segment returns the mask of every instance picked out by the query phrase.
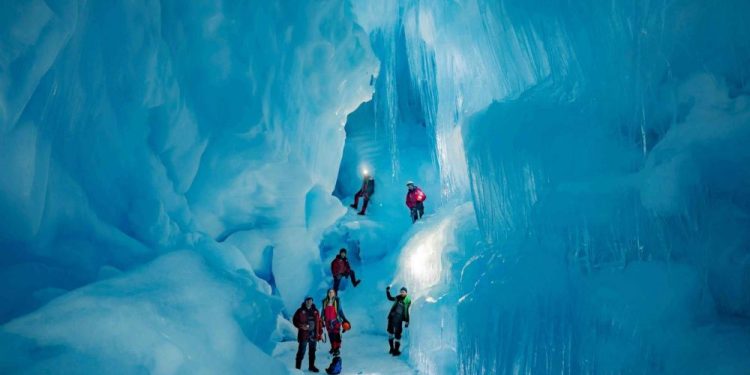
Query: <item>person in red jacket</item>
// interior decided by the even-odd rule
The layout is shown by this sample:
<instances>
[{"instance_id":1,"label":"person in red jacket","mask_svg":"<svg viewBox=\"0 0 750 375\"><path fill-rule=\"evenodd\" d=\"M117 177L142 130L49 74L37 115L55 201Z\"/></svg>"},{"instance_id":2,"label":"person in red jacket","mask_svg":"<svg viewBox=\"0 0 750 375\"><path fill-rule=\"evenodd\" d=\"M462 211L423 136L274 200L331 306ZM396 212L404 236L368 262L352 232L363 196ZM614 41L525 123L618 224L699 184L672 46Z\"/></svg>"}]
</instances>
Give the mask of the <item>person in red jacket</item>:
<instances>
[{"instance_id":1,"label":"person in red jacket","mask_svg":"<svg viewBox=\"0 0 750 375\"><path fill-rule=\"evenodd\" d=\"M406 196L406 205L410 210L410 214L413 221L414 222L422 217L424 213L424 207L423 203L426 199L425 193L410 180L406 185L408 189Z\"/></svg>"},{"instance_id":2,"label":"person in red jacket","mask_svg":"<svg viewBox=\"0 0 750 375\"><path fill-rule=\"evenodd\" d=\"M362 185L359 191L355 194L353 203L349 206L357 210L358 206L359 198L362 197L363 199L363 204L362 208L358 213L358 215L365 215L370 199L375 191L375 182L374 177L370 176L368 172L364 172L364 175Z\"/></svg>"},{"instance_id":3,"label":"person in red jacket","mask_svg":"<svg viewBox=\"0 0 750 375\"><path fill-rule=\"evenodd\" d=\"M339 297L334 289L329 289L325 298L322 303L321 314L323 316L324 322L331 344L331 348L330 353L334 356L339 356L342 340L341 335L342 323L349 325L349 323L344 314Z\"/></svg>"},{"instance_id":4,"label":"person in red jacket","mask_svg":"<svg viewBox=\"0 0 750 375\"><path fill-rule=\"evenodd\" d=\"M341 248L339 253L336 258L332 261L331 266L331 270L333 277L333 290L338 292L340 285L341 279L348 277L350 278L353 286L357 287L361 281L356 279L354 271L352 270L347 258L347 251L345 248Z\"/></svg>"},{"instance_id":5,"label":"person in red jacket","mask_svg":"<svg viewBox=\"0 0 750 375\"><path fill-rule=\"evenodd\" d=\"M317 341L322 340L322 323L319 312L313 302L313 298L308 296L300 307L295 313L293 317L293 324L298 330L297 340L299 344L296 356L296 369L300 369L302 361L307 347L309 346L309 352L308 356L309 362L309 371L314 372L320 372L315 366L315 356Z\"/></svg>"}]
</instances>

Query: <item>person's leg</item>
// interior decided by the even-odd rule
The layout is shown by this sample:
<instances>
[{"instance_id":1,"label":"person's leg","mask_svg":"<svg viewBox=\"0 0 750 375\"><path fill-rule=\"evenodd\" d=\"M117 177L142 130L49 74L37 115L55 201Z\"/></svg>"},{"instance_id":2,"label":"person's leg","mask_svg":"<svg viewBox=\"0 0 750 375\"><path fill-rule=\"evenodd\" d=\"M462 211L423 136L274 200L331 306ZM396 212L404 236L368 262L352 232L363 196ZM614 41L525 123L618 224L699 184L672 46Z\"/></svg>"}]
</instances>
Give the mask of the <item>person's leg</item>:
<instances>
[{"instance_id":1,"label":"person's leg","mask_svg":"<svg viewBox=\"0 0 750 375\"><path fill-rule=\"evenodd\" d=\"M416 222L417 218L417 210L416 206L410 209L410 213L413 223Z\"/></svg>"},{"instance_id":2,"label":"person's leg","mask_svg":"<svg viewBox=\"0 0 750 375\"><path fill-rule=\"evenodd\" d=\"M317 368L315 366L316 354L316 344L318 344L314 341L310 341L309 344L309 353L308 357L309 361L309 370L317 372Z\"/></svg>"},{"instance_id":3,"label":"person's leg","mask_svg":"<svg viewBox=\"0 0 750 375\"><path fill-rule=\"evenodd\" d=\"M419 219L421 219L424 213L424 207L423 202L419 202L417 205L419 215Z\"/></svg>"},{"instance_id":4,"label":"person's leg","mask_svg":"<svg viewBox=\"0 0 750 375\"><path fill-rule=\"evenodd\" d=\"M351 205L350 206L356 209L358 206L359 199L363 194L361 190L357 192L354 197L354 203Z\"/></svg>"},{"instance_id":5,"label":"person's leg","mask_svg":"<svg viewBox=\"0 0 750 375\"><path fill-rule=\"evenodd\" d=\"M301 363L305 353L306 349L307 342L306 341L302 341L298 343L298 348L296 356L295 366L296 370L301 368Z\"/></svg>"},{"instance_id":6,"label":"person's leg","mask_svg":"<svg viewBox=\"0 0 750 375\"><path fill-rule=\"evenodd\" d=\"M362 208L360 212L359 213L360 215L364 215L366 214L366 210L368 206L369 202L369 198L366 196L365 195Z\"/></svg>"},{"instance_id":7,"label":"person's leg","mask_svg":"<svg viewBox=\"0 0 750 375\"><path fill-rule=\"evenodd\" d=\"M335 337L335 332L331 329L327 329L328 337L330 342L331 348L329 351L329 353L333 353L335 349L335 345L334 341Z\"/></svg>"},{"instance_id":8,"label":"person's leg","mask_svg":"<svg viewBox=\"0 0 750 375\"><path fill-rule=\"evenodd\" d=\"M338 292L340 285L341 279L340 275L339 277L334 276L333 289L337 292Z\"/></svg>"},{"instance_id":9,"label":"person's leg","mask_svg":"<svg viewBox=\"0 0 750 375\"><path fill-rule=\"evenodd\" d=\"M393 354L394 352L394 326L393 322L389 319L388 322L387 330L389 339L388 338L389 343L390 351L389 349L389 354Z\"/></svg>"},{"instance_id":10,"label":"person's leg","mask_svg":"<svg viewBox=\"0 0 750 375\"><path fill-rule=\"evenodd\" d=\"M342 343L341 330L341 324L337 319L333 324L333 330L334 334L332 336L332 341L335 341L334 356L339 355L339 351L341 347Z\"/></svg>"},{"instance_id":11,"label":"person's leg","mask_svg":"<svg viewBox=\"0 0 750 375\"><path fill-rule=\"evenodd\" d=\"M352 269L349 273L349 277L354 287L358 287L357 286L361 281L356 279L355 273Z\"/></svg>"},{"instance_id":12,"label":"person's leg","mask_svg":"<svg viewBox=\"0 0 750 375\"><path fill-rule=\"evenodd\" d=\"M399 355L401 354L400 349L400 342L402 335L402 321L398 321L393 323L395 324L394 331L395 336L394 345L394 355Z\"/></svg>"},{"instance_id":13,"label":"person's leg","mask_svg":"<svg viewBox=\"0 0 750 375\"><path fill-rule=\"evenodd\" d=\"M342 340L340 330L339 332L335 332L330 335L331 342L332 346L332 353L335 357L336 356L340 355L340 349L342 345Z\"/></svg>"}]
</instances>

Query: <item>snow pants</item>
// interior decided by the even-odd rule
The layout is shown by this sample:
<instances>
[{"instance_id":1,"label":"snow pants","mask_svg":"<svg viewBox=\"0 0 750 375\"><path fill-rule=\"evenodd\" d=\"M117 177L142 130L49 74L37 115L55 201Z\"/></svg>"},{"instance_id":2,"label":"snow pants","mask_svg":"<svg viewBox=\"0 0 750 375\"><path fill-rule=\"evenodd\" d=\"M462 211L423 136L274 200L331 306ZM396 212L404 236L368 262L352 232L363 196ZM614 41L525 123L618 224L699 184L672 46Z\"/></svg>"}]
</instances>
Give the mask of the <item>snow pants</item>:
<instances>
[{"instance_id":1,"label":"snow pants","mask_svg":"<svg viewBox=\"0 0 750 375\"><path fill-rule=\"evenodd\" d=\"M355 274L356 273L352 270L347 273L338 275L334 275L333 288L336 292L338 292L342 278L344 278L349 277L353 285L356 279Z\"/></svg>"},{"instance_id":2,"label":"snow pants","mask_svg":"<svg viewBox=\"0 0 750 375\"><path fill-rule=\"evenodd\" d=\"M341 348L341 344L342 340L341 335L341 323L337 320L333 320L326 325L327 331L331 344L331 350L337 350Z\"/></svg>"},{"instance_id":3,"label":"snow pants","mask_svg":"<svg viewBox=\"0 0 750 375\"><path fill-rule=\"evenodd\" d=\"M362 190L360 190L355 194L354 198L354 202L353 205L355 208L358 207L359 198L362 197L364 198L363 203L363 205L361 211L363 214L365 213L370 200L369 195L365 194Z\"/></svg>"},{"instance_id":4,"label":"snow pants","mask_svg":"<svg viewBox=\"0 0 750 375\"><path fill-rule=\"evenodd\" d=\"M395 337L396 340L400 340L402 336L403 328L403 320L399 318L392 319L390 317L388 320L387 332L389 333L389 339Z\"/></svg>"},{"instance_id":5,"label":"snow pants","mask_svg":"<svg viewBox=\"0 0 750 375\"><path fill-rule=\"evenodd\" d=\"M424 213L424 207L423 202L417 202L415 206L410 209L411 211L411 215L413 222L415 222L419 219L421 219Z\"/></svg>"},{"instance_id":6,"label":"snow pants","mask_svg":"<svg viewBox=\"0 0 750 375\"><path fill-rule=\"evenodd\" d=\"M306 340L298 342L299 344L296 356L296 363L297 367L299 367L304 357L307 348L309 347L309 353L308 357L309 361L309 367L314 367L317 342L313 340Z\"/></svg>"}]
</instances>

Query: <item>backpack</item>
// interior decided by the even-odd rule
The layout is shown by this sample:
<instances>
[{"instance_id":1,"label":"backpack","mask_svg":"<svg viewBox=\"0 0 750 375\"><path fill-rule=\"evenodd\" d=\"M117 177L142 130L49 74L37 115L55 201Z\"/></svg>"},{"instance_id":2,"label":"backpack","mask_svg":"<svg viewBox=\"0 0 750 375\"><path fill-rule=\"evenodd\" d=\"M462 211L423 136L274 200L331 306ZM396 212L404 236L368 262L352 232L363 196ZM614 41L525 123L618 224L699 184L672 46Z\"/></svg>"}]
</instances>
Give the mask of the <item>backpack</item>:
<instances>
[{"instance_id":1,"label":"backpack","mask_svg":"<svg viewBox=\"0 0 750 375\"><path fill-rule=\"evenodd\" d=\"M336 356L337 357L334 357L331 363L327 369L326 368L326 373L329 374L340 374L340 373L342 369L342 361L340 357Z\"/></svg>"}]
</instances>

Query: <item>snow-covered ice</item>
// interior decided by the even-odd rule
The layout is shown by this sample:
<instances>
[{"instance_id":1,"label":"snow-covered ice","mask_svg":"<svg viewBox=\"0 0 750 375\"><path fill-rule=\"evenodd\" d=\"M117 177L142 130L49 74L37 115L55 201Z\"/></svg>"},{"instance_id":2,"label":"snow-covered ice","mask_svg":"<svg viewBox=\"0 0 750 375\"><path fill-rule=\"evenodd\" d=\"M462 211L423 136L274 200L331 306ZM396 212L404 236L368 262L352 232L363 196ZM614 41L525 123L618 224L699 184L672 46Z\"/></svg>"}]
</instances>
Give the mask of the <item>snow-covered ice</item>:
<instances>
[{"instance_id":1,"label":"snow-covered ice","mask_svg":"<svg viewBox=\"0 0 750 375\"><path fill-rule=\"evenodd\" d=\"M750 372L750 115L750 2L741 0L572 0L480 0L160 1L4 0L0 7L0 373L292 374L295 329L288 320L307 294L319 301L331 283L329 261L344 246L362 284L355 289L345 281L340 298L354 328L344 336L344 374L734 374ZM402 358L387 355L385 286L408 286L414 309ZM427 193L425 218L412 225L403 201L409 179ZM376 190L364 218L348 207L366 170L375 176Z\"/></svg>"}]
</instances>

